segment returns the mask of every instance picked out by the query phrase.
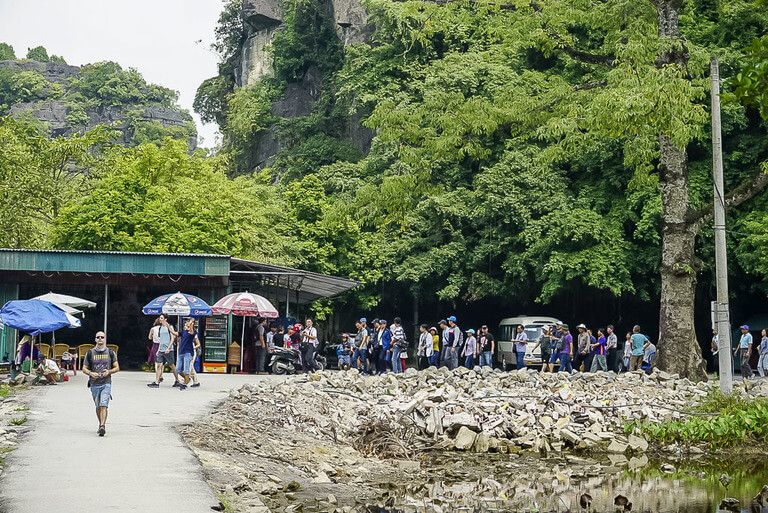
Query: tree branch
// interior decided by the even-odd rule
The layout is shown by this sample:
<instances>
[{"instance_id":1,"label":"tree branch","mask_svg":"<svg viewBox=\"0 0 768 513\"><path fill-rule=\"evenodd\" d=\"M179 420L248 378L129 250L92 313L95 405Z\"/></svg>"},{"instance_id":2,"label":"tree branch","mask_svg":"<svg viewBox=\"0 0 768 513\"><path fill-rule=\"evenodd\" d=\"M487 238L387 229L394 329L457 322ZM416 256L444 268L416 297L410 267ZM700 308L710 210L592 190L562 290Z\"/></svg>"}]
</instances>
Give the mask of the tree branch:
<instances>
[{"instance_id":1,"label":"tree branch","mask_svg":"<svg viewBox=\"0 0 768 513\"><path fill-rule=\"evenodd\" d=\"M731 191L725 194L724 203L726 211L739 206L757 195L768 187L768 174L760 171L751 181L743 183ZM701 223L713 216L713 204L707 207L691 213L687 218L688 223Z\"/></svg>"},{"instance_id":2,"label":"tree branch","mask_svg":"<svg viewBox=\"0 0 768 513\"><path fill-rule=\"evenodd\" d=\"M598 88L607 87L607 81L603 80L601 81L597 81L580 84L573 87L574 92L575 91L588 90Z\"/></svg>"}]
</instances>

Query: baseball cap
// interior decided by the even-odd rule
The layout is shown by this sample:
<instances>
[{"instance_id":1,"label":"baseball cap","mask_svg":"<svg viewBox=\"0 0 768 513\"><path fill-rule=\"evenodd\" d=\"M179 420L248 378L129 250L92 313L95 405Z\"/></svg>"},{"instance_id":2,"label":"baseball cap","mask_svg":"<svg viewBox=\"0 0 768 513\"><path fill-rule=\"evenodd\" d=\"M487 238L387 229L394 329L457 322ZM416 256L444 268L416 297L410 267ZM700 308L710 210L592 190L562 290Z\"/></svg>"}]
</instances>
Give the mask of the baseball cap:
<instances>
[{"instance_id":1,"label":"baseball cap","mask_svg":"<svg viewBox=\"0 0 768 513\"><path fill-rule=\"evenodd\" d=\"M471 328L467 330L467 333L475 335L473 334L475 334L475 330Z\"/></svg>"},{"instance_id":2,"label":"baseball cap","mask_svg":"<svg viewBox=\"0 0 768 513\"><path fill-rule=\"evenodd\" d=\"M387 320L383 319L379 319L379 324L387 325L385 324L387 324Z\"/></svg>"},{"instance_id":3,"label":"baseball cap","mask_svg":"<svg viewBox=\"0 0 768 513\"><path fill-rule=\"evenodd\" d=\"M586 329L586 326L583 324L579 324L578 326L577 324L577 329Z\"/></svg>"},{"instance_id":4,"label":"baseball cap","mask_svg":"<svg viewBox=\"0 0 768 513\"><path fill-rule=\"evenodd\" d=\"M449 316L447 319L448 321L455 322L457 321L457 318L454 316Z\"/></svg>"},{"instance_id":5,"label":"baseball cap","mask_svg":"<svg viewBox=\"0 0 768 513\"><path fill-rule=\"evenodd\" d=\"M567 324L563 324L559 325L564 329L567 330L569 329L569 325Z\"/></svg>"},{"instance_id":6,"label":"baseball cap","mask_svg":"<svg viewBox=\"0 0 768 513\"><path fill-rule=\"evenodd\" d=\"M739 328L742 330L750 331L748 330L750 329L748 325L743 325Z\"/></svg>"},{"instance_id":7,"label":"baseball cap","mask_svg":"<svg viewBox=\"0 0 768 513\"><path fill-rule=\"evenodd\" d=\"M367 323L367 319L365 317L361 317L359 320L360 323Z\"/></svg>"}]
</instances>

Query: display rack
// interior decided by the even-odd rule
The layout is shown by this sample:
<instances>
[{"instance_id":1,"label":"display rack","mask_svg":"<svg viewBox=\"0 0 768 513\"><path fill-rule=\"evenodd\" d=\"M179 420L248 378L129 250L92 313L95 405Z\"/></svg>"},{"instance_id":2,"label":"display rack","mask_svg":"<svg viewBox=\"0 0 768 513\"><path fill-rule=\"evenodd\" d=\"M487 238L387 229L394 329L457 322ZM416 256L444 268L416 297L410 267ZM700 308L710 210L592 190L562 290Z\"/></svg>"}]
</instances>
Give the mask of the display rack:
<instances>
[{"instance_id":1,"label":"display rack","mask_svg":"<svg viewBox=\"0 0 768 513\"><path fill-rule=\"evenodd\" d=\"M228 315L206 317L205 328L203 358L205 371L210 372L226 372L227 350L228 320Z\"/></svg>"}]
</instances>

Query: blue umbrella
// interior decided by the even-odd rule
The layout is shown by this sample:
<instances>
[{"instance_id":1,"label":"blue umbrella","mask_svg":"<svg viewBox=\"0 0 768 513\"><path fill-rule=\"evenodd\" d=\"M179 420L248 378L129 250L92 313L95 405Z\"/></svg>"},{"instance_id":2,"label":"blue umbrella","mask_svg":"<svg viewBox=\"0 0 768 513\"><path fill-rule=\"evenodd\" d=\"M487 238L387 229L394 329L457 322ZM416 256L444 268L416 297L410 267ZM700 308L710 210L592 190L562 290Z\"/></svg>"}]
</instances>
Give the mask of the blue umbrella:
<instances>
[{"instance_id":1,"label":"blue umbrella","mask_svg":"<svg viewBox=\"0 0 768 513\"><path fill-rule=\"evenodd\" d=\"M142 308L144 315L158 315L162 314L167 315L199 317L210 316L212 313L211 308L204 300L192 295L179 292L171 294L166 294L156 298Z\"/></svg>"},{"instance_id":2,"label":"blue umbrella","mask_svg":"<svg viewBox=\"0 0 768 513\"><path fill-rule=\"evenodd\" d=\"M69 327L79 327L79 321L69 315L56 305L42 300L30 299L32 300L15 300L7 302L0 311L0 322L5 325L31 335L36 336L42 333L46 333Z\"/></svg>"}]
</instances>

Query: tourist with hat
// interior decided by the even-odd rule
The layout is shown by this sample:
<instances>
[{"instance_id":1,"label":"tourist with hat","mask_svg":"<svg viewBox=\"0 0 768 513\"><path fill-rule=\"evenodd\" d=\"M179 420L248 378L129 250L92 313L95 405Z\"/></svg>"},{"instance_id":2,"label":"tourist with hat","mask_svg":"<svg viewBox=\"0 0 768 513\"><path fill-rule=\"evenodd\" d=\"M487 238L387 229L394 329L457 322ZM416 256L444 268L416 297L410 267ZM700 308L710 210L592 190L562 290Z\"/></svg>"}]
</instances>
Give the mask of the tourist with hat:
<instances>
[{"instance_id":1,"label":"tourist with hat","mask_svg":"<svg viewBox=\"0 0 768 513\"><path fill-rule=\"evenodd\" d=\"M449 358L449 363L448 367L452 370L458 368L459 352L464 340L463 333L457 323L457 318L452 315L447 318L449 329L449 343L450 347Z\"/></svg>"},{"instance_id":2,"label":"tourist with hat","mask_svg":"<svg viewBox=\"0 0 768 513\"><path fill-rule=\"evenodd\" d=\"M474 368L475 358L477 351L477 341L475 335L475 330L470 328L467 332L466 342L462 351L462 356L464 359L464 366L469 369Z\"/></svg>"},{"instance_id":3,"label":"tourist with hat","mask_svg":"<svg viewBox=\"0 0 768 513\"><path fill-rule=\"evenodd\" d=\"M429 359L430 366L439 366L440 362L441 349L440 344L440 337L436 327L431 327L429 330L432 340L433 351L432 355Z\"/></svg>"},{"instance_id":4,"label":"tourist with hat","mask_svg":"<svg viewBox=\"0 0 768 513\"><path fill-rule=\"evenodd\" d=\"M578 332L577 345L577 349L573 365L576 370L583 370L581 367L585 362L589 353L590 339L590 335L588 332L587 327L583 324L579 324L576 328Z\"/></svg>"},{"instance_id":5,"label":"tourist with hat","mask_svg":"<svg viewBox=\"0 0 768 513\"><path fill-rule=\"evenodd\" d=\"M741 362L741 374L744 379L748 379L753 377L753 372L749 362L752 352L753 338L749 331L750 329L748 325L740 325L741 336L737 350L741 352L740 360ZM734 353L735 356L736 351Z\"/></svg>"}]
</instances>

